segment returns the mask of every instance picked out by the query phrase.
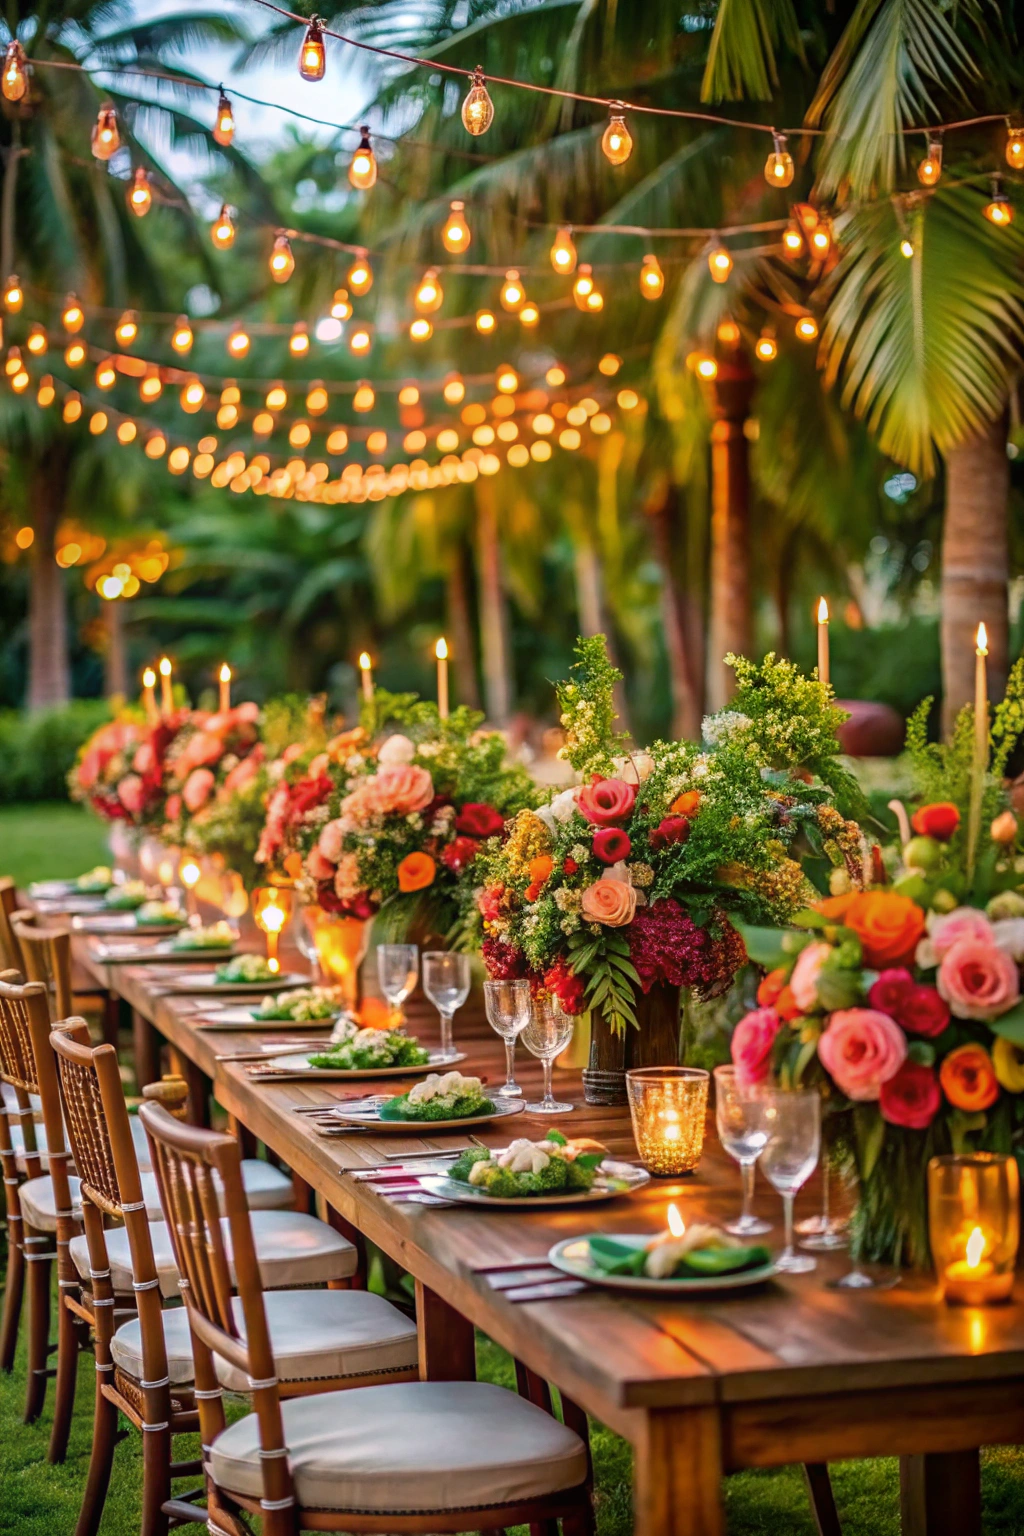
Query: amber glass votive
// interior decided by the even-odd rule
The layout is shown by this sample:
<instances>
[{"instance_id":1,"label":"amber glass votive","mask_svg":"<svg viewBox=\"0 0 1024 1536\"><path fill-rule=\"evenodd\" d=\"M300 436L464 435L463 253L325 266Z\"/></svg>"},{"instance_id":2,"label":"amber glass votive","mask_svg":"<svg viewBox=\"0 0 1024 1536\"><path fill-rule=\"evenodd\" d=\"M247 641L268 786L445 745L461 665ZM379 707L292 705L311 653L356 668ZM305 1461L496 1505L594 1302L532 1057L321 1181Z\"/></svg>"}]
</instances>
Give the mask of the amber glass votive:
<instances>
[{"instance_id":1,"label":"amber glass votive","mask_svg":"<svg viewBox=\"0 0 1024 1536\"><path fill-rule=\"evenodd\" d=\"M683 1067L652 1067L627 1070L626 1080L634 1137L643 1166L653 1175L674 1176L690 1172L698 1165L703 1147L710 1074L702 1069Z\"/></svg>"},{"instance_id":2,"label":"amber glass votive","mask_svg":"<svg viewBox=\"0 0 1024 1536\"><path fill-rule=\"evenodd\" d=\"M1019 1239L1019 1173L1014 1157L995 1153L979 1152L971 1154L938 1156L930 1160L928 1170L929 1224L932 1256L947 1303L963 1305L984 1305L1008 1300L1012 1292Z\"/></svg>"}]
</instances>

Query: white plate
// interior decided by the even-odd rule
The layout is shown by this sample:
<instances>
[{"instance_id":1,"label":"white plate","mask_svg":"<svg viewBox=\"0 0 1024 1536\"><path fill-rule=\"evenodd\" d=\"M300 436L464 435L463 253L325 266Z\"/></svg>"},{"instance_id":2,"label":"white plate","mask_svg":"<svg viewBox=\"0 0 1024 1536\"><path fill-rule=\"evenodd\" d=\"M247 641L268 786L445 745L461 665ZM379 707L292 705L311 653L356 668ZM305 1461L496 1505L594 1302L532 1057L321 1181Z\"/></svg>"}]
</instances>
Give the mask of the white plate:
<instances>
[{"instance_id":1,"label":"white plate","mask_svg":"<svg viewBox=\"0 0 1024 1536\"><path fill-rule=\"evenodd\" d=\"M254 1080L280 1081L293 1079L352 1080L384 1078L413 1075L434 1069L447 1068L466 1059L466 1052L443 1060L439 1058L439 1053L433 1053L426 1063L413 1066L399 1066L349 1069L312 1067L309 1063L310 1052L288 1052L253 1063L246 1064L248 1069L255 1065L279 1069L265 1074L248 1071L248 1075Z\"/></svg>"},{"instance_id":2,"label":"white plate","mask_svg":"<svg viewBox=\"0 0 1024 1536\"><path fill-rule=\"evenodd\" d=\"M398 1121L381 1119L378 1111L365 1112L358 1114L346 1113L340 1104L327 1124L348 1129L355 1126L367 1127L380 1134L414 1134L429 1135L441 1130L455 1130L488 1123L521 1113L525 1107L521 1101L506 1104L496 1098L494 1110L485 1114L442 1121L424 1121L420 1120Z\"/></svg>"},{"instance_id":3,"label":"white plate","mask_svg":"<svg viewBox=\"0 0 1024 1536\"><path fill-rule=\"evenodd\" d=\"M549 1250L548 1259L552 1266L568 1275L610 1288L636 1292L680 1295L735 1290L756 1285L772 1277L777 1272L774 1262L753 1269L731 1274L658 1280L642 1276L610 1275L591 1263L589 1257L589 1236L561 1240ZM654 1234L614 1233L615 1239L641 1247L645 1246Z\"/></svg>"},{"instance_id":4,"label":"white plate","mask_svg":"<svg viewBox=\"0 0 1024 1536\"><path fill-rule=\"evenodd\" d=\"M95 935L126 935L157 936L178 931L186 926L186 918L165 920L159 922L137 923L135 913L108 913L100 912L93 915L74 917L71 925L74 932Z\"/></svg>"},{"instance_id":5,"label":"white plate","mask_svg":"<svg viewBox=\"0 0 1024 1536\"><path fill-rule=\"evenodd\" d=\"M84 896L94 894L102 898L109 886L90 892L80 891L74 879L51 879L31 882L26 890L32 900L56 900L67 896L76 894Z\"/></svg>"},{"instance_id":6,"label":"white plate","mask_svg":"<svg viewBox=\"0 0 1024 1536\"><path fill-rule=\"evenodd\" d=\"M145 944L132 942L91 945L89 950L96 961L106 964L132 963L157 961L174 963L191 962L212 957L219 961L226 961L241 952L237 944L224 946L216 949L207 948L202 950L176 948L171 940L165 938L154 944Z\"/></svg>"},{"instance_id":7,"label":"white plate","mask_svg":"<svg viewBox=\"0 0 1024 1536\"><path fill-rule=\"evenodd\" d=\"M102 896L95 897L76 895L71 895L61 899L38 899L33 902L39 914L49 916L93 915L105 912Z\"/></svg>"},{"instance_id":8,"label":"white plate","mask_svg":"<svg viewBox=\"0 0 1024 1536\"><path fill-rule=\"evenodd\" d=\"M296 973L283 972L271 979L250 982L238 981L218 981L214 970L208 969L185 975L173 975L160 983L167 991L205 995L229 995L233 993L258 994L267 994L309 985L309 977ZM268 1021L268 1026L281 1027L282 1020ZM310 1021L305 1021L303 1027L310 1028ZM193 954L190 958L194 960L198 957Z\"/></svg>"},{"instance_id":9,"label":"white plate","mask_svg":"<svg viewBox=\"0 0 1024 1536\"><path fill-rule=\"evenodd\" d=\"M331 1030L338 1015L315 1019L259 1018L251 1006L240 1004L233 1007L210 1008L189 1018L190 1025L195 1028L225 1031L257 1031L270 1028L276 1031L303 1030L312 1036L319 1029ZM274 989L264 987L264 993Z\"/></svg>"},{"instance_id":10,"label":"white plate","mask_svg":"<svg viewBox=\"0 0 1024 1536\"><path fill-rule=\"evenodd\" d=\"M629 1164L619 1164L612 1162L609 1167L628 1170L628 1188L611 1188L597 1184L589 1190L558 1194L553 1193L514 1197L495 1197L476 1187L445 1176L424 1176L420 1181L427 1192L472 1205L495 1208L513 1208L524 1210L541 1207L577 1206L603 1202L633 1193L650 1182L650 1175L644 1170Z\"/></svg>"}]
</instances>

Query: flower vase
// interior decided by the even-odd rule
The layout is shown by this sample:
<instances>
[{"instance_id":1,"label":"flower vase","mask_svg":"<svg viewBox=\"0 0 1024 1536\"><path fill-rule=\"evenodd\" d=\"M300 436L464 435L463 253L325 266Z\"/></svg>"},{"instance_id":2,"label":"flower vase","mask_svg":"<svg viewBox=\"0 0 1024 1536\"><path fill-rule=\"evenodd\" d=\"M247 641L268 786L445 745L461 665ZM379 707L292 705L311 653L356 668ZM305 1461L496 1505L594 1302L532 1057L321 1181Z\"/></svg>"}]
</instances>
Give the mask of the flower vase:
<instances>
[{"instance_id":1,"label":"flower vase","mask_svg":"<svg viewBox=\"0 0 1024 1536\"><path fill-rule=\"evenodd\" d=\"M318 965L324 985L338 988L346 1011L358 1017L362 1004L362 991L360 969L369 944L372 921L327 912L317 904L309 904L301 907L297 915L301 935L299 948Z\"/></svg>"},{"instance_id":2,"label":"flower vase","mask_svg":"<svg viewBox=\"0 0 1024 1536\"><path fill-rule=\"evenodd\" d=\"M623 1034L613 1033L603 1013L591 1013L591 1034L589 1062L583 1073L585 1101L595 1105L623 1105L627 1103L626 1070L637 1067L678 1066L680 1053L680 1032L681 988L663 983L653 985L648 993L638 993L635 999L637 1029L627 1028Z\"/></svg>"}]
</instances>

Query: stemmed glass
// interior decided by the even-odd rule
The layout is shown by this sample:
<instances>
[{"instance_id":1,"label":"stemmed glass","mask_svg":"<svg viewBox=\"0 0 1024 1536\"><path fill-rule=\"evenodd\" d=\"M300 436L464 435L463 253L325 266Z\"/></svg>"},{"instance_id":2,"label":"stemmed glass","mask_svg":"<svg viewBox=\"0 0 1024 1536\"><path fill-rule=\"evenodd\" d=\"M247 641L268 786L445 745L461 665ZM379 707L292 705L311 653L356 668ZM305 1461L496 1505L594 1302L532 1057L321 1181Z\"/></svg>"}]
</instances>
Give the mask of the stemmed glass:
<instances>
[{"instance_id":1,"label":"stemmed glass","mask_svg":"<svg viewBox=\"0 0 1024 1536\"><path fill-rule=\"evenodd\" d=\"M438 1010L440 1017L440 1045L439 1060L445 1062L455 1059L452 1030L454 1013L466 1002L470 989L470 972L469 959L465 954L448 951L426 951L423 956L423 982L426 995Z\"/></svg>"},{"instance_id":2,"label":"stemmed glass","mask_svg":"<svg viewBox=\"0 0 1024 1536\"><path fill-rule=\"evenodd\" d=\"M856 1214L851 1224L850 1248L851 1268L845 1273L826 1282L826 1288L836 1290L887 1290L900 1283L900 1274L893 1269L874 1266L869 1274L862 1267L862 1247L863 1233L858 1228Z\"/></svg>"},{"instance_id":3,"label":"stemmed glass","mask_svg":"<svg viewBox=\"0 0 1024 1536\"><path fill-rule=\"evenodd\" d=\"M488 1021L504 1042L506 1061L506 1083L496 1091L504 1097L520 1097L523 1091L514 1078L515 1041L529 1022L531 1001L529 981L521 980L490 980L484 983L485 1004Z\"/></svg>"},{"instance_id":4,"label":"stemmed glass","mask_svg":"<svg viewBox=\"0 0 1024 1536\"><path fill-rule=\"evenodd\" d=\"M795 1230L801 1237L800 1248L815 1252L830 1252L848 1246L847 1223L840 1218L832 1218L830 1211L830 1173L827 1148L822 1160L822 1204L820 1214L797 1223Z\"/></svg>"},{"instance_id":5,"label":"stemmed glass","mask_svg":"<svg viewBox=\"0 0 1024 1536\"><path fill-rule=\"evenodd\" d=\"M816 1091L789 1090L767 1087L756 1090L765 1142L760 1157L761 1168L771 1184L783 1196L785 1219L785 1250L774 1262L780 1272L796 1274L808 1272L816 1267L816 1260L797 1253L794 1246L793 1206L796 1193L812 1174L819 1158L821 1139L820 1097Z\"/></svg>"},{"instance_id":6,"label":"stemmed glass","mask_svg":"<svg viewBox=\"0 0 1024 1536\"><path fill-rule=\"evenodd\" d=\"M399 1014L399 1027L404 1027L404 1015L402 1006L417 986L419 949L415 944L386 943L378 946L377 955L378 978L381 990L392 1011Z\"/></svg>"},{"instance_id":7,"label":"stemmed glass","mask_svg":"<svg viewBox=\"0 0 1024 1536\"><path fill-rule=\"evenodd\" d=\"M768 1138L763 1125L758 1100L738 1084L734 1065L715 1067L716 1121L719 1138L725 1151L739 1163L741 1169L743 1198L741 1217L726 1225L725 1230L734 1235L749 1236L765 1234L771 1230L771 1224L755 1216L752 1212L756 1164Z\"/></svg>"},{"instance_id":8,"label":"stemmed glass","mask_svg":"<svg viewBox=\"0 0 1024 1536\"><path fill-rule=\"evenodd\" d=\"M544 1095L541 1101L526 1103L526 1110L533 1113L550 1114L571 1112L574 1106L570 1103L555 1100L552 1089L553 1060L568 1046L574 1031L574 1018L563 1011L554 998L531 1002L529 1020L522 1032L523 1042L529 1051L542 1062L544 1075Z\"/></svg>"}]
</instances>

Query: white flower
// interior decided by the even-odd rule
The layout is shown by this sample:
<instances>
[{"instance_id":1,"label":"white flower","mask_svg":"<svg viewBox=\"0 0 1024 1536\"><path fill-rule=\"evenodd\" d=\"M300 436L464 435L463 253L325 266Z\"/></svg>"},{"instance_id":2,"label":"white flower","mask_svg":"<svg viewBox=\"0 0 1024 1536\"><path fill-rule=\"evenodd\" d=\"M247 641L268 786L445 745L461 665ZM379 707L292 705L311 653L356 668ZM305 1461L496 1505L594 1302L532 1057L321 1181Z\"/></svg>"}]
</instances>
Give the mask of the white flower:
<instances>
[{"instance_id":1,"label":"white flower","mask_svg":"<svg viewBox=\"0 0 1024 1536\"><path fill-rule=\"evenodd\" d=\"M416 748L413 742L406 736L400 733L395 733L386 739L378 752L378 760L382 765L391 766L406 764L411 762L416 753Z\"/></svg>"},{"instance_id":2,"label":"white flower","mask_svg":"<svg viewBox=\"0 0 1024 1536\"><path fill-rule=\"evenodd\" d=\"M644 783L656 766L654 758L647 752L639 751L629 756L613 758L613 766L618 777L629 783Z\"/></svg>"},{"instance_id":3,"label":"white flower","mask_svg":"<svg viewBox=\"0 0 1024 1536\"><path fill-rule=\"evenodd\" d=\"M557 831L558 826L568 820L576 808L576 799L577 791L573 786L560 792L548 804L537 809L536 814L544 823L551 832Z\"/></svg>"},{"instance_id":4,"label":"white flower","mask_svg":"<svg viewBox=\"0 0 1024 1536\"><path fill-rule=\"evenodd\" d=\"M751 725L750 718L737 711L719 711L717 714L705 717L702 723L702 739L709 746L719 745L735 732Z\"/></svg>"},{"instance_id":5,"label":"white flower","mask_svg":"<svg viewBox=\"0 0 1024 1536\"><path fill-rule=\"evenodd\" d=\"M423 827L423 817L417 812L413 812L408 814L405 818L407 824L414 829L418 830Z\"/></svg>"},{"instance_id":6,"label":"white flower","mask_svg":"<svg viewBox=\"0 0 1024 1536\"><path fill-rule=\"evenodd\" d=\"M1017 963L1024 961L1024 918L1000 919L992 925L997 946L1008 954Z\"/></svg>"},{"instance_id":7,"label":"white flower","mask_svg":"<svg viewBox=\"0 0 1024 1536\"><path fill-rule=\"evenodd\" d=\"M420 745L418 751L420 757L429 758L434 758L440 756L445 750L444 744L440 742L425 742Z\"/></svg>"},{"instance_id":8,"label":"white flower","mask_svg":"<svg viewBox=\"0 0 1024 1536\"><path fill-rule=\"evenodd\" d=\"M570 851L570 856L580 865L584 864L591 856L591 849L585 845L578 843L573 845Z\"/></svg>"}]
</instances>

